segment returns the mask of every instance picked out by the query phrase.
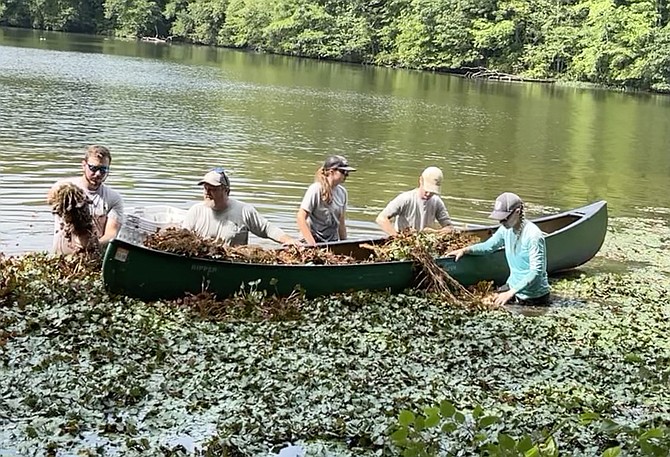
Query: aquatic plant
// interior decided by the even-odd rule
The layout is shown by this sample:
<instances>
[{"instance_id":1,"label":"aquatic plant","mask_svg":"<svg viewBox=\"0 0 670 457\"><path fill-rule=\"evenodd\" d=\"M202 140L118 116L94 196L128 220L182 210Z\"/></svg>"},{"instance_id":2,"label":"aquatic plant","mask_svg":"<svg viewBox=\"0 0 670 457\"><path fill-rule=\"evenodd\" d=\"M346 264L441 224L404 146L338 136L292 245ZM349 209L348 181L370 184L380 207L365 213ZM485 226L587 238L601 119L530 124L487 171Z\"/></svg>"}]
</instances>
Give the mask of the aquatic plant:
<instances>
[{"instance_id":1,"label":"aquatic plant","mask_svg":"<svg viewBox=\"0 0 670 457\"><path fill-rule=\"evenodd\" d=\"M106 293L98 273L84 268L77 260L37 254L0 260L0 448L23 454L58 454L183 455L186 451L224 455L267 455L290 443L299 443L309 456L365 456L402 454L391 438L402 411L422 412L446 399L465 416L465 426L445 435L455 455L479 455L482 443L473 446L472 421L478 404L485 416L501 418L484 429L492 446L501 432L518 443L528 435L536 445L551 434L557 449L564 455L593 456L618 447L630 455L643 455L640 440L662 447L670 414L670 341L668 226L661 220L614 220L600 255L580 270L551 280L556 304L527 316L502 309L488 310L453 307L431 294L390 294L352 293L296 302L296 314L265 314L256 305L221 316L201 315L195 308L172 302L147 303ZM250 294L257 304L268 298Z\"/></svg>"}]
</instances>

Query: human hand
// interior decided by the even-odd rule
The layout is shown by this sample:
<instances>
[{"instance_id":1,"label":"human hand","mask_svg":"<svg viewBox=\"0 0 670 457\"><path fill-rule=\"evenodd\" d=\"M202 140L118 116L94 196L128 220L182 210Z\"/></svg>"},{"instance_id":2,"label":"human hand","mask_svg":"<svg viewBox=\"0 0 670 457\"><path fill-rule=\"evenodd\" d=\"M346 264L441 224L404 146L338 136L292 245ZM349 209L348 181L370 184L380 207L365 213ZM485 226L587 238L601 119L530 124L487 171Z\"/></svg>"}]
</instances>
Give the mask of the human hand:
<instances>
[{"instance_id":1,"label":"human hand","mask_svg":"<svg viewBox=\"0 0 670 457\"><path fill-rule=\"evenodd\" d=\"M284 242L282 244L285 246L304 246L304 245L301 241L291 238L292 239L284 240Z\"/></svg>"},{"instance_id":2,"label":"human hand","mask_svg":"<svg viewBox=\"0 0 670 457\"><path fill-rule=\"evenodd\" d=\"M445 257L454 257L454 261L458 261L466 252L466 248L462 248L447 253Z\"/></svg>"},{"instance_id":3,"label":"human hand","mask_svg":"<svg viewBox=\"0 0 670 457\"><path fill-rule=\"evenodd\" d=\"M432 227L426 227L421 230L423 232L430 233L434 233L438 231Z\"/></svg>"},{"instance_id":4,"label":"human hand","mask_svg":"<svg viewBox=\"0 0 670 457\"><path fill-rule=\"evenodd\" d=\"M496 305L501 306L505 304L515 296L516 292L512 289L509 290L501 293L496 294L494 301L495 306Z\"/></svg>"}]
</instances>

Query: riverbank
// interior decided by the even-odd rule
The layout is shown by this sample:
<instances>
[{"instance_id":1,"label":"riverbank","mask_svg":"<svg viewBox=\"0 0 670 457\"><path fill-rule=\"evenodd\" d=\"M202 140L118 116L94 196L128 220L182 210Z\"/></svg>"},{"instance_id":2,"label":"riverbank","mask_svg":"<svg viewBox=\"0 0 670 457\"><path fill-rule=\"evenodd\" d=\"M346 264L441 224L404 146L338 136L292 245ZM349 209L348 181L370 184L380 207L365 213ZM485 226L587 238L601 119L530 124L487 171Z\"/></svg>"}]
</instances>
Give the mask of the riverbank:
<instances>
[{"instance_id":1,"label":"riverbank","mask_svg":"<svg viewBox=\"0 0 670 457\"><path fill-rule=\"evenodd\" d=\"M560 423L589 412L631 425L667 424L670 418L668 374L670 315L670 258L667 254L670 230L662 220L613 219L605 244L595 260L581 271L552 281L554 294L562 298L543 315L531 317L505 311L471 312L413 295L354 294L303 302L297 319L209 321L174 303L147 303L106 294L97 276L83 269L39 254L2 261L0 296L0 382L3 400L0 404L0 456L57 449L68 454L101 450L106 454L137 455L148 453L170 455L197 447L231 455L267 455L290 442L301 442L310 455L373 455L382 449L395 454L390 434L402 409L416 410L448 398L459 410L472 411L477 404L503 418L503 429L538 436ZM571 455L597 455L613 442L599 427L568 420L553 433L560 452ZM479 455L463 441L450 444L467 455ZM623 449L636 443L622 435Z\"/></svg>"}]
</instances>

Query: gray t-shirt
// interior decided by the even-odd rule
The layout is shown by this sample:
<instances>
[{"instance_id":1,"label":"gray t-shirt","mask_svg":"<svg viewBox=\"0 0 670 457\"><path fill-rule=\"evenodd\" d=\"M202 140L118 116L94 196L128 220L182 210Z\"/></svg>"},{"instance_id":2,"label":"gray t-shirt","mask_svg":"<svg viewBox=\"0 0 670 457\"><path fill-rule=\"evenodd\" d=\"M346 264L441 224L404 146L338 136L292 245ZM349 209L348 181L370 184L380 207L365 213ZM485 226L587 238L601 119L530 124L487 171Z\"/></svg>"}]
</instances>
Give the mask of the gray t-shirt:
<instances>
[{"instance_id":1,"label":"gray t-shirt","mask_svg":"<svg viewBox=\"0 0 670 457\"><path fill-rule=\"evenodd\" d=\"M394 225L397 232L409 227L418 231L422 230L437 221L441 227L452 225L448 212L444 203L438 195L433 195L430 199L426 200L421 199L419 195L419 189L414 189L400 194L391 201L381 213L389 219L396 218Z\"/></svg>"},{"instance_id":2,"label":"gray t-shirt","mask_svg":"<svg viewBox=\"0 0 670 457\"><path fill-rule=\"evenodd\" d=\"M193 205L188 211L181 227L194 231L203 237L219 239L231 246L248 245L249 231L260 238L269 238L280 243L280 238L284 236L285 232L262 217L253 206L233 199L229 199L227 209L220 211L215 211L203 202Z\"/></svg>"},{"instance_id":3,"label":"gray t-shirt","mask_svg":"<svg viewBox=\"0 0 670 457\"><path fill-rule=\"evenodd\" d=\"M311 232L314 237L316 242L339 241L339 234L338 229L341 215L346 212L348 198L348 194L345 188L340 185L335 186L332 192L332 200L330 204L326 204L321 197L321 185L315 182L309 186L302 200L300 208L306 211L309 215L307 221Z\"/></svg>"},{"instance_id":4,"label":"gray t-shirt","mask_svg":"<svg viewBox=\"0 0 670 457\"><path fill-rule=\"evenodd\" d=\"M82 189L89 200L89 209L93 219L93 224L96 237L100 238L104 233L108 218L114 219L120 223L123 222L124 207L123 200L120 194L108 186L104 184L94 191L89 190L81 177L75 177L58 181L51 189L56 189L62 185L71 183L76 185ZM58 215L54 215L54 227L53 250L56 254L70 254L78 251L82 248L82 244L78 237L74 236L68 241L65 237L64 224L62 219Z\"/></svg>"}]
</instances>

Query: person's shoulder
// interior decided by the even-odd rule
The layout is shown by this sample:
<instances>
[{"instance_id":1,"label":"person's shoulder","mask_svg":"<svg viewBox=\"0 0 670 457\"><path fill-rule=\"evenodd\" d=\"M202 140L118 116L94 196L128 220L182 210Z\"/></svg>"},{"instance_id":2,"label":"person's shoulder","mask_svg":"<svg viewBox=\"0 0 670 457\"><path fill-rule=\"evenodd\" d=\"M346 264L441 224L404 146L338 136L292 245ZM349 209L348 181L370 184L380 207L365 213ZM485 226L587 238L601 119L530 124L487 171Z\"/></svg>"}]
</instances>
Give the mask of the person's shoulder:
<instances>
[{"instance_id":1,"label":"person's shoulder","mask_svg":"<svg viewBox=\"0 0 670 457\"><path fill-rule=\"evenodd\" d=\"M108 185L103 183L101 187L104 193L106 194L107 198L118 200L122 200L122 196L120 192Z\"/></svg>"},{"instance_id":2,"label":"person's shoulder","mask_svg":"<svg viewBox=\"0 0 670 457\"><path fill-rule=\"evenodd\" d=\"M528 220L526 223L525 231L527 235L528 236L534 238L543 238L543 234L540 228L533 222Z\"/></svg>"},{"instance_id":3,"label":"person's shoulder","mask_svg":"<svg viewBox=\"0 0 670 457\"><path fill-rule=\"evenodd\" d=\"M257 212L256 208L252 204L235 199L229 198L228 201L228 206L229 210L235 211L252 212Z\"/></svg>"},{"instance_id":4,"label":"person's shoulder","mask_svg":"<svg viewBox=\"0 0 670 457\"><path fill-rule=\"evenodd\" d=\"M188 212L193 213L199 212L206 208L205 203L203 202L198 202L196 203L195 203L188 208Z\"/></svg>"}]
</instances>

